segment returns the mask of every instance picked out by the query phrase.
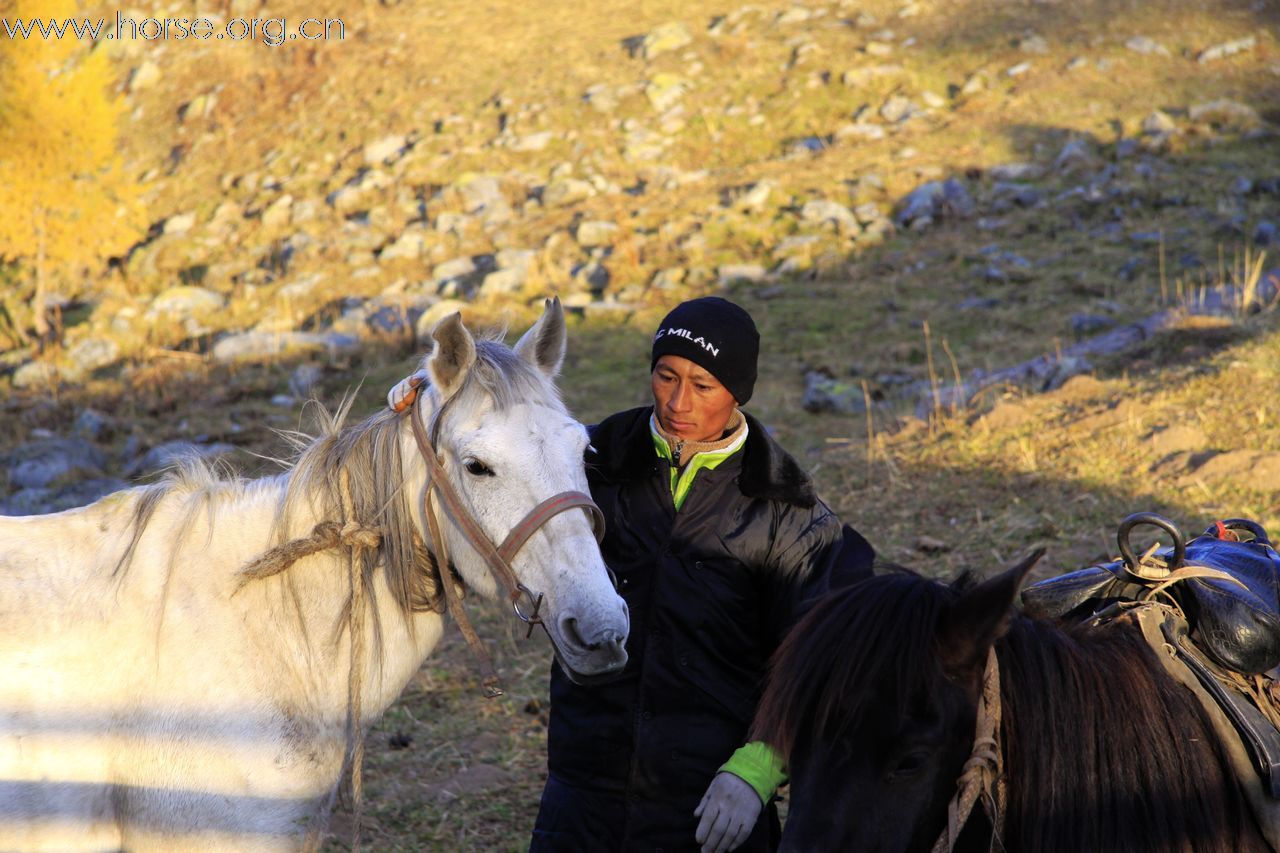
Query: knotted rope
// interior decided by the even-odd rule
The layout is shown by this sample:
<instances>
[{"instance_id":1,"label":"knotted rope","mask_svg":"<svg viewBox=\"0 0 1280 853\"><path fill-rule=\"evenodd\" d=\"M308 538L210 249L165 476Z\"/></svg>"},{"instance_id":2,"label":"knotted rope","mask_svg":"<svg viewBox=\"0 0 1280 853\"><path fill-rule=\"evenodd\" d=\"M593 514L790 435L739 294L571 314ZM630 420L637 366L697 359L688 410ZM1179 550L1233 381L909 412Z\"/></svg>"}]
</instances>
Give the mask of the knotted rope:
<instances>
[{"instance_id":1,"label":"knotted rope","mask_svg":"<svg viewBox=\"0 0 1280 853\"><path fill-rule=\"evenodd\" d=\"M331 521L324 521L315 525L308 536L292 540L267 550L261 556L246 564L238 573L238 582L233 594L252 581L271 577L284 571L300 559L322 551L344 547L352 549L377 549L383 540L381 528L362 524L353 520L348 520L341 524ZM349 486L347 474L343 471L344 506L349 499Z\"/></svg>"},{"instance_id":2,"label":"knotted rope","mask_svg":"<svg viewBox=\"0 0 1280 853\"><path fill-rule=\"evenodd\" d=\"M989 650L984 672L982 695L978 706L973 749L957 781L957 792L949 804L947 827L932 848L932 853L951 853L976 801L980 798L992 825L992 847L998 845L1002 835L1005 794L1003 774L1003 759L999 743L1001 708L999 668L994 647Z\"/></svg>"},{"instance_id":3,"label":"knotted rope","mask_svg":"<svg viewBox=\"0 0 1280 853\"><path fill-rule=\"evenodd\" d=\"M362 769L365 747L362 720L362 689L366 649L364 628L365 605L362 551L381 547L383 535L379 527L366 525L356 520L349 474L344 468L340 474L339 490L342 522L324 521L316 524L309 536L293 540L270 549L240 570L236 593L251 581L271 577L284 571L300 559L325 550L346 548L350 603L347 613L347 628L351 641L350 645L346 734L348 749L347 760L351 775L353 807L352 851L359 851L363 802ZM318 843L318 833L309 833L307 848Z\"/></svg>"}]
</instances>

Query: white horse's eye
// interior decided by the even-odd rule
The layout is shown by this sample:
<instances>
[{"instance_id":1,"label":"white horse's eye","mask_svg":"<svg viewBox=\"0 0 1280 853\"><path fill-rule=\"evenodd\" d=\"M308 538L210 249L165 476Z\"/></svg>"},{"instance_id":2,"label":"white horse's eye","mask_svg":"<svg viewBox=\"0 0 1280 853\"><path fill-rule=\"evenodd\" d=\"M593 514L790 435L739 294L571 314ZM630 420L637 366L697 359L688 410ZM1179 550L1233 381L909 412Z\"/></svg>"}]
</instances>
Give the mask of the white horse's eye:
<instances>
[{"instance_id":1,"label":"white horse's eye","mask_svg":"<svg viewBox=\"0 0 1280 853\"><path fill-rule=\"evenodd\" d=\"M475 476L494 476L494 471L477 459L473 458L468 458L462 461L467 472Z\"/></svg>"}]
</instances>

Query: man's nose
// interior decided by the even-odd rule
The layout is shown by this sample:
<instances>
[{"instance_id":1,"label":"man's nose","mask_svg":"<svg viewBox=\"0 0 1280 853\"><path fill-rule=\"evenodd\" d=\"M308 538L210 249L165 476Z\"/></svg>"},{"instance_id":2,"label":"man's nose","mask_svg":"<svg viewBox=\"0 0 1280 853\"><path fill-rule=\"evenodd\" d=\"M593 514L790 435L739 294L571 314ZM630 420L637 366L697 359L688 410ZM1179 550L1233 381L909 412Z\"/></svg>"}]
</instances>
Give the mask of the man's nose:
<instances>
[{"instance_id":1,"label":"man's nose","mask_svg":"<svg viewBox=\"0 0 1280 853\"><path fill-rule=\"evenodd\" d=\"M673 411L687 411L691 406L691 397L690 392L683 383L678 383L668 403L668 407Z\"/></svg>"}]
</instances>

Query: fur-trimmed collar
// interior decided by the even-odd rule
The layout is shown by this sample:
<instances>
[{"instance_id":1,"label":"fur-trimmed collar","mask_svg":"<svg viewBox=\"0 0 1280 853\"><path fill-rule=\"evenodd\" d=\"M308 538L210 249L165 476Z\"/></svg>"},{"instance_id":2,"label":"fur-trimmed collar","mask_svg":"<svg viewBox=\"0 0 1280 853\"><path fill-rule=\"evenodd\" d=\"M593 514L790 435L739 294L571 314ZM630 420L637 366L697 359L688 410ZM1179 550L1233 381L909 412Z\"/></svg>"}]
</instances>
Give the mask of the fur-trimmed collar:
<instances>
[{"instance_id":1,"label":"fur-trimmed collar","mask_svg":"<svg viewBox=\"0 0 1280 853\"><path fill-rule=\"evenodd\" d=\"M739 487L745 496L779 501L805 508L815 506L817 499L811 478L790 455L775 442L760 422L744 411L748 426L748 434L744 445ZM649 431L649 419L653 407L643 407L618 413L590 428L591 445L586 454L587 465L606 480L629 481L652 476L658 463Z\"/></svg>"}]
</instances>

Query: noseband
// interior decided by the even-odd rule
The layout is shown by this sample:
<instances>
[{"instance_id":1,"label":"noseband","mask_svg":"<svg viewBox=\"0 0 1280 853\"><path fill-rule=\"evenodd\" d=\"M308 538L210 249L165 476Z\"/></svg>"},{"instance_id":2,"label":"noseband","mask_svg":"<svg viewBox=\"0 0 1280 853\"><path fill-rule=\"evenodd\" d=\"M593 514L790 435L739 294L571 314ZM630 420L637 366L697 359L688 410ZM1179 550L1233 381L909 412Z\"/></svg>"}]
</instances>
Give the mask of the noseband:
<instances>
[{"instance_id":1,"label":"noseband","mask_svg":"<svg viewBox=\"0 0 1280 853\"><path fill-rule=\"evenodd\" d=\"M603 538L605 524L602 512L588 494L576 491L561 492L538 503L508 534L500 545L495 546L468 510L446 475L437 450L435 436L429 437L422 423L422 388L416 388L415 397L396 411L408 409L414 437L427 468L427 482L423 497L423 509L432 541L447 606L482 669L485 694L491 698L504 694L489 656L462 608L458 591L449 575L450 561L435 509L437 499L450 520L484 561L498 584L504 588L516 616L529 626L526 638L531 635L535 625L543 626L560 660L564 660L562 651L540 615L544 593L535 593L519 581L510 564L527 541L552 517L578 507L587 512L597 542ZM438 427L446 402L435 415L434 424Z\"/></svg>"}]
</instances>

